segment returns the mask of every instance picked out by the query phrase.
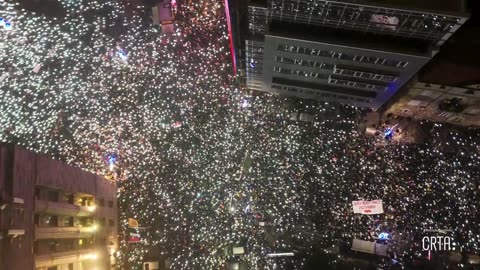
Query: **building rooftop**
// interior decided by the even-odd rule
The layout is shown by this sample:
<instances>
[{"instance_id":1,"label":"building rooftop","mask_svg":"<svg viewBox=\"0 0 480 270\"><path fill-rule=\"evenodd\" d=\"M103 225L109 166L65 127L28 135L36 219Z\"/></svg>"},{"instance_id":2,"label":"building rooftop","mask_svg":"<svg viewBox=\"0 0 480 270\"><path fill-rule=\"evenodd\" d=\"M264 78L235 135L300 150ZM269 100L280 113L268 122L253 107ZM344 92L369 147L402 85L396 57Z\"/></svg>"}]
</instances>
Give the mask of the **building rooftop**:
<instances>
[{"instance_id":1,"label":"building rooftop","mask_svg":"<svg viewBox=\"0 0 480 270\"><path fill-rule=\"evenodd\" d=\"M438 12L442 12L448 14L465 14L466 8L466 0L339 0L336 2L343 2L360 4L376 6L380 6L403 9L412 9L434 13Z\"/></svg>"},{"instance_id":2,"label":"building rooftop","mask_svg":"<svg viewBox=\"0 0 480 270\"><path fill-rule=\"evenodd\" d=\"M338 45L349 46L353 46L366 49L386 51L390 52L410 54L420 56L429 56L429 43L421 40L404 39L400 37L382 36L371 33L361 33L354 31L348 31L341 29L337 29L308 25L291 24L282 22L271 22L268 34L290 38L314 41L325 43L332 43Z\"/></svg>"}]
</instances>

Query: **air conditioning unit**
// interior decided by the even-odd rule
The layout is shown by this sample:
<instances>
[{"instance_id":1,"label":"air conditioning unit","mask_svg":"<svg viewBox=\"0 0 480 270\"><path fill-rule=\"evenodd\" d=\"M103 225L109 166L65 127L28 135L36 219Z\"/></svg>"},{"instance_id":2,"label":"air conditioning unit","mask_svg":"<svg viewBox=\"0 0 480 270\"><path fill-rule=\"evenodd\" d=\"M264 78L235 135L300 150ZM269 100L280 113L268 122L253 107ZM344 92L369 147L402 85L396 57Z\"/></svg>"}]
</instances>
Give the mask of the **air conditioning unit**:
<instances>
[{"instance_id":1,"label":"air conditioning unit","mask_svg":"<svg viewBox=\"0 0 480 270\"><path fill-rule=\"evenodd\" d=\"M24 204L24 200L23 199L14 197L13 199L13 203L18 204Z\"/></svg>"},{"instance_id":2,"label":"air conditioning unit","mask_svg":"<svg viewBox=\"0 0 480 270\"><path fill-rule=\"evenodd\" d=\"M161 269L159 267L159 263L158 261L156 262L144 262L143 264L143 268L141 269L146 270L157 270Z\"/></svg>"},{"instance_id":3,"label":"air conditioning unit","mask_svg":"<svg viewBox=\"0 0 480 270\"><path fill-rule=\"evenodd\" d=\"M10 229L7 234L10 236L15 237L26 234L24 229Z\"/></svg>"}]
</instances>

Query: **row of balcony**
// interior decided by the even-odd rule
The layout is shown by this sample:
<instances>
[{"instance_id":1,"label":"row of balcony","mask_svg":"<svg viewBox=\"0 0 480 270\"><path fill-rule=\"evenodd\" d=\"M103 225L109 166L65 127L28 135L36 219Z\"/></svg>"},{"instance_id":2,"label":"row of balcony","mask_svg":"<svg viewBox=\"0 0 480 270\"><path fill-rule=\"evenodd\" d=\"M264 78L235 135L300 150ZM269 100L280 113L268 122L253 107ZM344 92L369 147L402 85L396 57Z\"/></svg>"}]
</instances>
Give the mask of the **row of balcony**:
<instances>
[{"instance_id":1,"label":"row of balcony","mask_svg":"<svg viewBox=\"0 0 480 270\"><path fill-rule=\"evenodd\" d=\"M78 217L87 217L92 215L95 210L96 206L85 206L70 204L62 202L54 202L42 200L36 200L35 205L35 211L54 215L60 215Z\"/></svg>"},{"instance_id":2,"label":"row of balcony","mask_svg":"<svg viewBox=\"0 0 480 270\"><path fill-rule=\"evenodd\" d=\"M48 267L60 265L64 265L81 261L92 260L97 260L98 256L94 249L86 249L84 250L80 250L63 252L59 252L46 255L35 255L35 266L38 270L38 268Z\"/></svg>"},{"instance_id":3,"label":"row of balcony","mask_svg":"<svg viewBox=\"0 0 480 270\"><path fill-rule=\"evenodd\" d=\"M88 227L35 227L35 240L48 239L59 239L86 238L92 236L97 230L97 226L92 226Z\"/></svg>"}]
</instances>

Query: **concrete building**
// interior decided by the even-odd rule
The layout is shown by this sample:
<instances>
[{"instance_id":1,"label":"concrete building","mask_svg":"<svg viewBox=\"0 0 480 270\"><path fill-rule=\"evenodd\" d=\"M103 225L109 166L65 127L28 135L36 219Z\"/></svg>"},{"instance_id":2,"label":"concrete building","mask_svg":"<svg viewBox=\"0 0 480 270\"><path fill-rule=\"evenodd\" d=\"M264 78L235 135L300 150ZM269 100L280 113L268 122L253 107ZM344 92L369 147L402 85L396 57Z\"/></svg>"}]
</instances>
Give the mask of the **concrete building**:
<instances>
[{"instance_id":1,"label":"concrete building","mask_svg":"<svg viewBox=\"0 0 480 270\"><path fill-rule=\"evenodd\" d=\"M252 90L329 101L336 101L361 107L379 108L416 74L438 51L440 46L467 21L463 0L419 1L397 0L356 1L346 0L327 1L323 0L269 0L267 1L252 1L249 6L248 33L245 44L247 87Z\"/></svg>"},{"instance_id":2,"label":"concrete building","mask_svg":"<svg viewBox=\"0 0 480 270\"><path fill-rule=\"evenodd\" d=\"M116 183L101 177L64 164L63 163L12 145L0 144L0 269L45 270L111 270L115 263L113 256L118 247L117 232L118 215L116 195L117 191Z\"/></svg>"},{"instance_id":3,"label":"concrete building","mask_svg":"<svg viewBox=\"0 0 480 270\"><path fill-rule=\"evenodd\" d=\"M480 14L474 14L479 10L472 10L472 18L468 21L442 46L442 50L437 55L418 75L418 83L413 84L397 99L392 101L386 113L391 113L397 115L411 117L418 120L423 119L464 126L480 127L480 69L478 65L480 58L478 51L480 43Z\"/></svg>"}]
</instances>

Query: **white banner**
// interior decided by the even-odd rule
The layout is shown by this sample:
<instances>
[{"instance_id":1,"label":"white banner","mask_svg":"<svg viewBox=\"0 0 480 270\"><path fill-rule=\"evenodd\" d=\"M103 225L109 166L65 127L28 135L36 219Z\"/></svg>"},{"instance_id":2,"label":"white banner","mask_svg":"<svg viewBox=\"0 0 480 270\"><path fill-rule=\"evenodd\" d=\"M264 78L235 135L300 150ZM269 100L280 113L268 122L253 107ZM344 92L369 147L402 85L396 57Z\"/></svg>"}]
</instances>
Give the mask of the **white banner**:
<instances>
[{"instance_id":1,"label":"white banner","mask_svg":"<svg viewBox=\"0 0 480 270\"><path fill-rule=\"evenodd\" d=\"M370 201L352 201L353 209L354 213L359 214L365 214L369 215L376 214L380 214L384 213L383 207L382 200L374 200Z\"/></svg>"},{"instance_id":2,"label":"white banner","mask_svg":"<svg viewBox=\"0 0 480 270\"><path fill-rule=\"evenodd\" d=\"M377 23L377 25L376 26L384 28L387 28L392 30L396 30L399 23L399 19L396 17L392 17L384 15L372 15L371 20L372 23Z\"/></svg>"}]
</instances>

